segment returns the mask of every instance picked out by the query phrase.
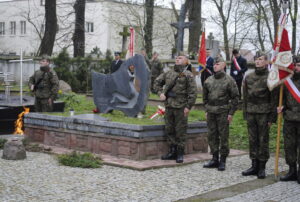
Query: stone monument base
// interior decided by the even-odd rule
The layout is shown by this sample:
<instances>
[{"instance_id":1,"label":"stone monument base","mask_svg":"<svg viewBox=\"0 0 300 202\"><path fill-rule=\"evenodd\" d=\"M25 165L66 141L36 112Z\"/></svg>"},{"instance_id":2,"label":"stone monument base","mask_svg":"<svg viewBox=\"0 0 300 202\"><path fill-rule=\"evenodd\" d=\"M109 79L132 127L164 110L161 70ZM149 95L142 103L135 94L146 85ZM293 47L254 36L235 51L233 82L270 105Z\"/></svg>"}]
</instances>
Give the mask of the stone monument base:
<instances>
[{"instance_id":1,"label":"stone monument base","mask_svg":"<svg viewBox=\"0 0 300 202\"><path fill-rule=\"evenodd\" d=\"M116 157L134 160L158 159L160 156L168 151L168 146L165 139L164 132L164 125L136 125L97 120L92 116L89 117L85 115L81 117L67 117L53 116L44 114L30 113L25 116L25 137L28 137L31 141L44 144L44 145L53 146L74 150L114 156ZM189 124L187 133L187 137L185 150L185 154L204 153L208 151L206 122L198 122Z\"/></svg>"},{"instance_id":2,"label":"stone monument base","mask_svg":"<svg viewBox=\"0 0 300 202\"><path fill-rule=\"evenodd\" d=\"M11 100L9 103L4 100L4 95L0 93L0 135L3 134L10 134L14 132L15 128L15 122L18 118L19 114L24 111L24 107L29 108L30 108L30 112L34 111L34 98L30 96L24 96L23 99L23 103L21 104L18 96L11 96ZM64 110L64 102L60 101L55 101L54 104L54 111L57 112L63 112Z\"/></svg>"}]
</instances>

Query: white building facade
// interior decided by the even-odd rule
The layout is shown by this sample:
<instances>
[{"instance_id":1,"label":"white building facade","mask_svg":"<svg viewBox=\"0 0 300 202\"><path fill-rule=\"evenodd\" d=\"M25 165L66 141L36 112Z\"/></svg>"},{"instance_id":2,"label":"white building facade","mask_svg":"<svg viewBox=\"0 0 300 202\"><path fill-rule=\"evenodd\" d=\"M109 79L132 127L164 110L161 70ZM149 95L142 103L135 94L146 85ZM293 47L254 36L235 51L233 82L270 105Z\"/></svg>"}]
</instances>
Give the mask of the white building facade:
<instances>
[{"instance_id":1,"label":"white building facade","mask_svg":"<svg viewBox=\"0 0 300 202\"><path fill-rule=\"evenodd\" d=\"M134 4L130 4L112 0L88 0L86 4L85 25L86 32L85 51L88 55L96 46L104 53L108 50L115 51L122 51L122 47L123 37L120 33L124 31L124 27L134 27L136 31L135 49L137 53L144 46L142 38L144 34L143 29L145 22L145 10L142 5ZM0 3L0 53L5 54L14 53L18 54L21 47L27 55L35 55L39 48L45 25L45 14L44 0L8 0ZM174 35L176 30L169 25L177 20L172 9L159 7L155 7L154 12L153 50L159 52L162 58L170 58L172 49L175 45ZM57 33L53 54L59 53L63 48L67 48L71 56L73 52L72 39L75 19L73 7L75 0L57 0L57 11L58 25L59 29ZM188 39L188 30L186 30L184 46L187 47Z\"/></svg>"}]
</instances>

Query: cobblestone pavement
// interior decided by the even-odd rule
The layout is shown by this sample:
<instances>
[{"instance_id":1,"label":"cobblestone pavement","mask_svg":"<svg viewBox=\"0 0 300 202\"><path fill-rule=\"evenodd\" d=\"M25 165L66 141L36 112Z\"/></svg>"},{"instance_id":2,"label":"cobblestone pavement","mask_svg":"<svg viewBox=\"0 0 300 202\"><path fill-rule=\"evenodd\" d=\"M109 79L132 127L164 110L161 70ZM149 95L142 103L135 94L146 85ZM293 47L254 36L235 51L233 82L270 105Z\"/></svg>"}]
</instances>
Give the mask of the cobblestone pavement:
<instances>
[{"instance_id":1,"label":"cobblestone pavement","mask_svg":"<svg viewBox=\"0 0 300 202\"><path fill-rule=\"evenodd\" d=\"M218 201L221 202L241 202L245 201L250 202L254 201L257 202L274 201L289 202L295 202L300 201L300 186L297 182L293 181L294 182L278 182L274 184L266 186L262 188L251 191L228 198L221 200Z\"/></svg>"},{"instance_id":2,"label":"cobblestone pavement","mask_svg":"<svg viewBox=\"0 0 300 202\"><path fill-rule=\"evenodd\" d=\"M182 199L239 183L255 179L255 176L247 177L241 176L241 171L249 167L250 161L246 155L228 158L227 170L223 172L218 171L215 169L206 169L202 168L204 162L197 163L183 166L143 171L137 171L128 169L109 166L105 166L97 169L88 169L74 168L58 165L55 156L41 153L37 153L27 152L27 159L20 161L11 161L0 159L0 201L94 201L172 201ZM274 162L272 158L267 165L267 173L272 175ZM281 159L280 165L286 164ZM0 156L3 155L1 150ZM282 184L287 186L289 184Z\"/></svg>"}]
</instances>

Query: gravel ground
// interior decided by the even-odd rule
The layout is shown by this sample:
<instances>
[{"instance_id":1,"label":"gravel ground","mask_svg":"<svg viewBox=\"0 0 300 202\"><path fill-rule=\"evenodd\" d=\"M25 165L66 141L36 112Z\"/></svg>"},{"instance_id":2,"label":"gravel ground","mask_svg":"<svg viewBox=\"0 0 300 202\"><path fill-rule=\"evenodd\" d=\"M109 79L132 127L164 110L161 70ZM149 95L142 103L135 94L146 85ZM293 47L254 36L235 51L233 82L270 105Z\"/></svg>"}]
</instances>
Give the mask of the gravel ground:
<instances>
[{"instance_id":1,"label":"gravel ground","mask_svg":"<svg viewBox=\"0 0 300 202\"><path fill-rule=\"evenodd\" d=\"M218 201L221 202L237 202L235 201L244 202L244 201L251 202L253 201L258 202L272 201L291 202L295 202L300 201L300 185L295 181L291 182L278 182L274 184L266 186L262 188L251 191L228 198L221 200Z\"/></svg>"},{"instance_id":2,"label":"gravel ground","mask_svg":"<svg viewBox=\"0 0 300 202\"><path fill-rule=\"evenodd\" d=\"M105 166L97 169L85 169L60 166L54 156L49 154L27 152L27 159L20 161L11 161L0 159L0 201L106 201L172 201L189 197L250 180L256 179L256 176L246 177L241 176L241 171L249 167L250 161L247 155L228 158L227 170L223 172L218 171L215 169L206 169L202 168L204 162L197 163L184 166L143 171L137 171L128 169L109 166ZM267 165L267 173L272 175L274 166L273 158L271 158ZM280 162L280 171L285 163L282 159ZM2 150L0 154L2 157Z\"/></svg>"}]
</instances>

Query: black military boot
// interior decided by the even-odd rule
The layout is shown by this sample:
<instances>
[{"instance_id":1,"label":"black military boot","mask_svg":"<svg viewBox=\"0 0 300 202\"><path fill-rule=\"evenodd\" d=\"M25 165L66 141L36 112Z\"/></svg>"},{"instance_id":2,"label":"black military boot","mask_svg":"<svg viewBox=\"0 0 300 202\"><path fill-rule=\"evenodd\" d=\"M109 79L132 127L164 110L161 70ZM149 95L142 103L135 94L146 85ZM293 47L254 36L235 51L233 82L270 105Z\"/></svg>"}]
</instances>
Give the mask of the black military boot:
<instances>
[{"instance_id":1,"label":"black military boot","mask_svg":"<svg viewBox=\"0 0 300 202\"><path fill-rule=\"evenodd\" d=\"M226 156L223 156L221 155L219 164L218 169L220 171L224 171L226 166Z\"/></svg>"},{"instance_id":2,"label":"black military boot","mask_svg":"<svg viewBox=\"0 0 300 202\"><path fill-rule=\"evenodd\" d=\"M219 153L217 152L213 154L212 160L208 161L210 162L205 163L203 167L206 168L218 168L219 164Z\"/></svg>"},{"instance_id":3,"label":"black military boot","mask_svg":"<svg viewBox=\"0 0 300 202\"><path fill-rule=\"evenodd\" d=\"M161 157L162 160L176 160L177 154L176 155L177 151L176 145L172 145L174 144L170 145L169 152L166 154L162 156Z\"/></svg>"},{"instance_id":4,"label":"black military boot","mask_svg":"<svg viewBox=\"0 0 300 202\"><path fill-rule=\"evenodd\" d=\"M297 179L297 167L296 163L292 163L294 164L289 164L289 172L284 176L280 177L280 181L296 181Z\"/></svg>"},{"instance_id":5,"label":"black military boot","mask_svg":"<svg viewBox=\"0 0 300 202\"><path fill-rule=\"evenodd\" d=\"M243 177L244 176L257 175L258 171L258 160L254 159L252 159L252 166L248 169L242 172Z\"/></svg>"},{"instance_id":6,"label":"black military boot","mask_svg":"<svg viewBox=\"0 0 300 202\"><path fill-rule=\"evenodd\" d=\"M268 161L259 161L259 167L257 175L258 179L264 179L266 176L265 170L266 162Z\"/></svg>"},{"instance_id":7,"label":"black military boot","mask_svg":"<svg viewBox=\"0 0 300 202\"><path fill-rule=\"evenodd\" d=\"M183 163L184 148L180 146L178 146L177 149L177 154L176 163Z\"/></svg>"}]
</instances>

